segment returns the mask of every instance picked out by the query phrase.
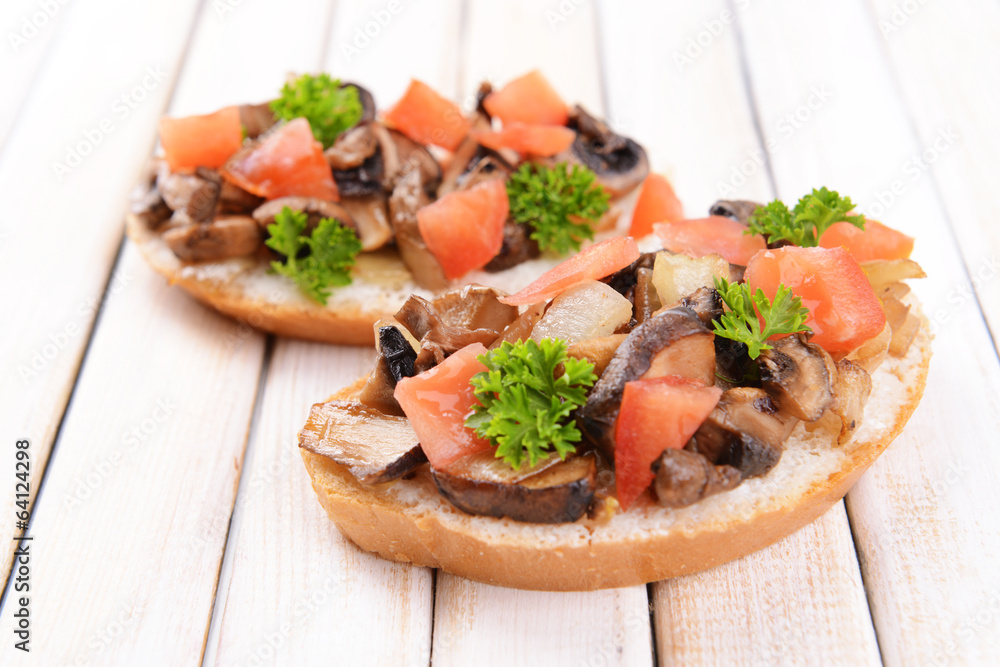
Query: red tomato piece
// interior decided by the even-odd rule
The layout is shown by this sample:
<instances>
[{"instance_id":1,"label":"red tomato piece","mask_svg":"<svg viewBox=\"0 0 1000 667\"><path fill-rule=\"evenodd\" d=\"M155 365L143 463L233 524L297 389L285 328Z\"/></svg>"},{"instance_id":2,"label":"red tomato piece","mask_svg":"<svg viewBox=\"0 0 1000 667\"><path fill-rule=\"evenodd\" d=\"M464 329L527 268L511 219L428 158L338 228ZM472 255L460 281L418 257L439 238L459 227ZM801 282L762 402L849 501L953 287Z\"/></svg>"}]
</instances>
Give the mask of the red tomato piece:
<instances>
[{"instance_id":1,"label":"red tomato piece","mask_svg":"<svg viewBox=\"0 0 1000 667\"><path fill-rule=\"evenodd\" d=\"M503 240L503 229L509 210L509 203L505 183L502 179L493 179L474 186L468 190L449 193L431 204L420 209L417 213L418 228L428 248L441 264L447 277L451 279L459 278L471 270L481 268L500 252Z\"/></svg>"},{"instance_id":2,"label":"red tomato piece","mask_svg":"<svg viewBox=\"0 0 1000 667\"><path fill-rule=\"evenodd\" d=\"M425 83L412 78L409 86L395 106L384 113L385 120L411 139L421 144L433 144L454 151L468 133L471 123L462 113L458 105L440 95Z\"/></svg>"},{"instance_id":3,"label":"red tomato piece","mask_svg":"<svg viewBox=\"0 0 1000 667\"><path fill-rule=\"evenodd\" d=\"M583 250L542 275L535 281L517 293L500 299L504 303L511 305L526 305L548 300L577 284L586 280L603 278L627 266L638 259L640 254L637 244L633 238L627 236L608 239Z\"/></svg>"},{"instance_id":4,"label":"red tomato piece","mask_svg":"<svg viewBox=\"0 0 1000 667\"><path fill-rule=\"evenodd\" d=\"M747 228L739 222L723 216L711 216L707 218L683 220L677 222L654 224L653 228L667 250L696 257L700 257L711 254L718 254L730 263L745 266L756 253L766 248L766 243L761 235L744 235Z\"/></svg>"},{"instance_id":5,"label":"red tomato piece","mask_svg":"<svg viewBox=\"0 0 1000 667\"><path fill-rule=\"evenodd\" d=\"M577 134L569 128L556 126L514 122L499 131L472 130L471 135L480 144L494 150L509 148L519 153L545 157L553 156L569 148Z\"/></svg>"},{"instance_id":6,"label":"red tomato piece","mask_svg":"<svg viewBox=\"0 0 1000 667\"><path fill-rule=\"evenodd\" d=\"M509 82L503 87L487 96L484 101L484 106L490 115L501 119L504 125L515 122L552 125L566 125L568 121L568 110L566 104L555 90L537 69Z\"/></svg>"},{"instance_id":7,"label":"red tomato piece","mask_svg":"<svg viewBox=\"0 0 1000 667\"><path fill-rule=\"evenodd\" d=\"M629 231L629 235L637 238L641 238L653 232L653 223L676 222L683 219L683 208L670 183L666 178L659 174L651 173L644 180L635 206Z\"/></svg>"},{"instance_id":8,"label":"red tomato piece","mask_svg":"<svg viewBox=\"0 0 1000 667\"><path fill-rule=\"evenodd\" d=\"M314 197L326 200L339 201L339 195L330 167L323 154L322 145L314 139L310 125L305 118L296 118L264 136L259 145L234 159L221 171L224 177L236 185L254 194L270 199L288 196Z\"/></svg>"},{"instance_id":9,"label":"red tomato piece","mask_svg":"<svg viewBox=\"0 0 1000 667\"><path fill-rule=\"evenodd\" d=\"M441 469L464 456L493 448L489 441L477 437L473 431L464 425L464 420L478 401L469 382L474 375L487 369L476 357L487 353L487 349L479 342L460 349L432 369L397 382L394 395L417 434L422 448L433 468Z\"/></svg>"},{"instance_id":10,"label":"red tomato piece","mask_svg":"<svg viewBox=\"0 0 1000 667\"><path fill-rule=\"evenodd\" d=\"M853 257L842 248L803 247L789 246L757 253L747 266L744 276L746 282L755 292L758 287L770 298L774 297L780 284L787 286L811 312L806 324L815 334L811 341L831 352L847 352L856 348L882 331L886 321L882 307L864 272Z\"/></svg>"},{"instance_id":11,"label":"red tomato piece","mask_svg":"<svg viewBox=\"0 0 1000 667\"><path fill-rule=\"evenodd\" d=\"M166 160L172 171L187 170L200 166L214 168L222 166L241 146L243 141L239 110L237 106L229 106L211 114L174 118L164 117L159 120L160 139Z\"/></svg>"},{"instance_id":12,"label":"red tomato piece","mask_svg":"<svg viewBox=\"0 0 1000 667\"><path fill-rule=\"evenodd\" d=\"M655 476L650 467L665 450L683 448L717 404L723 392L719 387L707 387L694 380L673 376L634 381L625 384L621 406L615 429L615 462L616 486L619 503L626 510L648 488Z\"/></svg>"},{"instance_id":13,"label":"red tomato piece","mask_svg":"<svg viewBox=\"0 0 1000 667\"><path fill-rule=\"evenodd\" d=\"M914 243L913 238L884 225L877 221L866 218L864 231L846 222L839 222L832 225L826 230L820 239L819 245L826 248L843 247L859 262L879 260L906 259L910 257Z\"/></svg>"}]
</instances>

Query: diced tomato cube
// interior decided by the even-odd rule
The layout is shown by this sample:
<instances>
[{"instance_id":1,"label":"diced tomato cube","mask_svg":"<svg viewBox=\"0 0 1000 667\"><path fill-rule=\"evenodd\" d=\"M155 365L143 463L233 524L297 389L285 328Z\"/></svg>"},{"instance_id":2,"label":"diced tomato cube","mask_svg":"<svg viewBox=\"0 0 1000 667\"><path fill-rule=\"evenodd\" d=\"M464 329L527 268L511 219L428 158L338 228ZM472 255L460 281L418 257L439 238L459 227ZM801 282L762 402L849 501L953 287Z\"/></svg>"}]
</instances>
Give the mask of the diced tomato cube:
<instances>
[{"instance_id":1,"label":"diced tomato cube","mask_svg":"<svg viewBox=\"0 0 1000 667\"><path fill-rule=\"evenodd\" d=\"M243 141L239 110L237 106L229 106L211 114L174 118L164 117L159 120L160 139L166 160L172 171L190 170L200 166L214 168L222 166L241 146Z\"/></svg>"},{"instance_id":2,"label":"diced tomato cube","mask_svg":"<svg viewBox=\"0 0 1000 667\"><path fill-rule=\"evenodd\" d=\"M666 178L658 174L650 173L643 182L633 213L629 235L637 238L641 238L653 232L653 223L675 222L683 219L683 208L670 183Z\"/></svg>"},{"instance_id":3,"label":"diced tomato cube","mask_svg":"<svg viewBox=\"0 0 1000 667\"><path fill-rule=\"evenodd\" d=\"M534 124L566 125L568 121L568 110L564 101L539 71L535 70L509 82L499 90L492 93L485 98L484 105L490 115L498 118L506 125L515 122Z\"/></svg>"},{"instance_id":4,"label":"diced tomato cube","mask_svg":"<svg viewBox=\"0 0 1000 667\"><path fill-rule=\"evenodd\" d=\"M439 94L426 84L413 78L401 99L384 114L384 119L401 132L413 140L424 145L432 144L454 151L468 133L471 123L462 113L458 105Z\"/></svg>"},{"instance_id":5,"label":"diced tomato cube","mask_svg":"<svg viewBox=\"0 0 1000 667\"><path fill-rule=\"evenodd\" d=\"M913 238L884 225L878 221L866 219L864 231L846 222L835 223L828 228L820 239L819 246L827 248L844 247L859 263L877 260L908 259L912 253L914 242Z\"/></svg>"},{"instance_id":6,"label":"diced tomato cube","mask_svg":"<svg viewBox=\"0 0 1000 667\"><path fill-rule=\"evenodd\" d=\"M473 130L471 134L478 143L494 150L508 148L524 155L547 157L555 155L569 148L575 139L576 133L569 128L550 125L530 124L514 122L497 131Z\"/></svg>"},{"instance_id":7,"label":"diced tomato cube","mask_svg":"<svg viewBox=\"0 0 1000 667\"><path fill-rule=\"evenodd\" d=\"M730 263L745 266L756 253L766 248L766 243L761 235L745 235L746 227L733 219L722 216L712 216L702 219L681 220L677 222L654 225L654 229L668 251L699 257L711 254L718 254Z\"/></svg>"}]
</instances>

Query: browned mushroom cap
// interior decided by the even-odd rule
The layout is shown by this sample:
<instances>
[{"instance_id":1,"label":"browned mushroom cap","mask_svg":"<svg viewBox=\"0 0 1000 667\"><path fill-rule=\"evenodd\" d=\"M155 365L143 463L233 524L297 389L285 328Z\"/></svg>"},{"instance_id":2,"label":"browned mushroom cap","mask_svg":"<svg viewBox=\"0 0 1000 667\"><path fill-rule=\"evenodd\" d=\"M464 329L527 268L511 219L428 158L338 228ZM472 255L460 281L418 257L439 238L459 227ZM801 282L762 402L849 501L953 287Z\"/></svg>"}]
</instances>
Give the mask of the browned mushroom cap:
<instances>
[{"instance_id":1,"label":"browned mushroom cap","mask_svg":"<svg viewBox=\"0 0 1000 667\"><path fill-rule=\"evenodd\" d=\"M255 139L264 133L276 124L277 120L271 108L271 102L265 102L257 105L247 104L241 105L239 108L240 119L241 125L245 128L246 136L251 139Z\"/></svg>"},{"instance_id":2,"label":"browned mushroom cap","mask_svg":"<svg viewBox=\"0 0 1000 667\"><path fill-rule=\"evenodd\" d=\"M299 434L299 447L329 458L348 469L362 484L376 484L390 481L411 472L426 460L410 422L404 417L386 415L359 403L346 401L333 401L314 405L305 426Z\"/></svg>"},{"instance_id":3,"label":"browned mushroom cap","mask_svg":"<svg viewBox=\"0 0 1000 667\"><path fill-rule=\"evenodd\" d=\"M378 327L377 342L378 354L374 368L359 395L359 402L388 415L404 416L404 412L395 397L394 392L397 383L402 379L414 375L417 352L399 328L390 324Z\"/></svg>"},{"instance_id":4,"label":"browned mushroom cap","mask_svg":"<svg viewBox=\"0 0 1000 667\"><path fill-rule=\"evenodd\" d=\"M743 478L761 475L771 469L780 459L784 443L797 423L797 419L779 411L765 391L757 388L737 387L724 392L717 406L699 428L686 447L690 451L700 453L715 465L729 465L739 470Z\"/></svg>"},{"instance_id":5,"label":"browned mushroom cap","mask_svg":"<svg viewBox=\"0 0 1000 667\"><path fill-rule=\"evenodd\" d=\"M686 507L712 495L733 489L741 483L742 477L737 469L727 465L714 465L700 454L685 450L667 449L652 466L655 476L652 488L655 499L662 506L673 508Z\"/></svg>"},{"instance_id":6,"label":"browned mushroom cap","mask_svg":"<svg viewBox=\"0 0 1000 667\"><path fill-rule=\"evenodd\" d=\"M190 262L219 260L253 253L261 246L262 234L260 228L254 219L248 216L220 216L209 223L195 223L171 228L165 231L162 238L179 259Z\"/></svg>"},{"instance_id":7,"label":"browned mushroom cap","mask_svg":"<svg viewBox=\"0 0 1000 667\"><path fill-rule=\"evenodd\" d=\"M762 205L758 202L747 200L718 200L709 208L709 214L727 217L737 221L747 226L751 216L756 209Z\"/></svg>"},{"instance_id":8,"label":"browned mushroom cap","mask_svg":"<svg viewBox=\"0 0 1000 667\"><path fill-rule=\"evenodd\" d=\"M431 202L425 190L421 169L411 169L398 182L389 200L390 223L394 229L397 248L403 262L419 286L436 291L444 289L450 284L439 262L427 247L420 233L417 220L417 211Z\"/></svg>"},{"instance_id":9,"label":"browned mushroom cap","mask_svg":"<svg viewBox=\"0 0 1000 667\"><path fill-rule=\"evenodd\" d=\"M221 189L221 180L216 173L209 170L202 170L198 173L171 173L164 163L157 177L157 187L165 203L172 211L183 213L186 218L193 222L203 222L211 219L215 213Z\"/></svg>"},{"instance_id":10,"label":"browned mushroom cap","mask_svg":"<svg viewBox=\"0 0 1000 667\"><path fill-rule=\"evenodd\" d=\"M372 125L373 133L379 144L379 151L383 164L383 176L382 185L385 191L390 192L394 191L399 181L414 169L418 169L421 185L428 195L432 195L436 190L441 179L441 169L439 164L425 148L397 131L388 129L378 122Z\"/></svg>"},{"instance_id":11,"label":"browned mushroom cap","mask_svg":"<svg viewBox=\"0 0 1000 667\"><path fill-rule=\"evenodd\" d=\"M609 461L614 459L614 430L626 382L642 378L676 375L703 380L707 385L713 382L715 365L713 340L714 334L706 328L691 311L685 308L676 308L661 312L635 328L620 346L588 397L587 403L578 411L578 420L586 437L601 450Z\"/></svg>"},{"instance_id":12,"label":"browned mushroom cap","mask_svg":"<svg viewBox=\"0 0 1000 667\"><path fill-rule=\"evenodd\" d=\"M500 250L495 257L488 262L483 268L486 272L497 272L505 270L531 259L539 257L541 253L538 243L530 237L530 231L525 225L517 223L509 219L505 223L503 231L503 238Z\"/></svg>"},{"instance_id":13,"label":"browned mushroom cap","mask_svg":"<svg viewBox=\"0 0 1000 667\"><path fill-rule=\"evenodd\" d=\"M372 129L372 124L366 123L354 127L339 135L333 145L324 151L324 155L333 170L349 170L360 166L375 153L379 146Z\"/></svg>"},{"instance_id":14,"label":"browned mushroom cap","mask_svg":"<svg viewBox=\"0 0 1000 667\"><path fill-rule=\"evenodd\" d=\"M352 228L356 226L353 218L344 207L339 204L318 198L291 196L271 200L254 209L253 216L263 230L274 222L277 215L286 207L294 211L303 211L308 215L307 229L314 229L323 218L335 219Z\"/></svg>"},{"instance_id":15,"label":"browned mushroom cap","mask_svg":"<svg viewBox=\"0 0 1000 667\"><path fill-rule=\"evenodd\" d=\"M441 183L437 190L437 196L441 197L453 191L467 189L483 181L501 177L506 178L512 171L518 159L516 153L505 154L482 146L469 134L462 142L453 154L448 166L444 171ZM477 113L474 123L476 130L490 130L489 116L484 113Z\"/></svg>"},{"instance_id":16,"label":"browned mushroom cap","mask_svg":"<svg viewBox=\"0 0 1000 667\"><path fill-rule=\"evenodd\" d=\"M160 165L156 162L152 162L147 168L142 177L133 188L130 194L130 212L138 218L150 229L155 229L171 217L171 211L165 202L157 186L157 171Z\"/></svg>"},{"instance_id":17,"label":"browned mushroom cap","mask_svg":"<svg viewBox=\"0 0 1000 667\"><path fill-rule=\"evenodd\" d=\"M584 514L593 501L596 482L596 464L593 455L576 456L561 462L555 455L526 472L511 469L508 464L497 460L492 450L461 459L444 470L431 470L433 478L443 496L460 509L468 513L535 523L564 523L576 521Z\"/></svg>"},{"instance_id":18,"label":"browned mushroom cap","mask_svg":"<svg viewBox=\"0 0 1000 667\"><path fill-rule=\"evenodd\" d=\"M343 197L340 203L352 219L362 245L362 250L368 252L382 247L393 240L393 230L389 221L387 199L383 193L379 192L377 194L363 197Z\"/></svg>"},{"instance_id":19,"label":"browned mushroom cap","mask_svg":"<svg viewBox=\"0 0 1000 667\"><path fill-rule=\"evenodd\" d=\"M222 180L219 198L218 213L243 214L250 215L258 207L265 202L264 198L255 195L237 186L226 180Z\"/></svg>"},{"instance_id":20,"label":"browned mushroom cap","mask_svg":"<svg viewBox=\"0 0 1000 667\"><path fill-rule=\"evenodd\" d=\"M841 425L837 443L843 444L849 440L860 426L864 412L864 407L870 395L872 388L872 381L868 372L860 366L847 359L843 359L836 363L837 377L834 389L835 399L830 408L830 412L840 419Z\"/></svg>"},{"instance_id":21,"label":"browned mushroom cap","mask_svg":"<svg viewBox=\"0 0 1000 667\"><path fill-rule=\"evenodd\" d=\"M584 165L595 173L598 181L613 198L620 197L635 188L650 173L646 151L632 139L616 134L602 121L591 115L581 105L576 105L570 115L569 126L577 131L577 136L570 148L544 161L548 164L565 162Z\"/></svg>"},{"instance_id":22,"label":"browned mushroom cap","mask_svg":"<svg viewBox=\"0 0 1000 667\"><path fill-rule=\"evenodd\" d=\"M760 371L761 384L781 410L807 422L817 421L834 400L832 384L837 378L836 367L830 355L819 346L809 343L805 334L796 334L774 342L772 349L763 350L757 360Z\"/></svg>"}]
</instances>

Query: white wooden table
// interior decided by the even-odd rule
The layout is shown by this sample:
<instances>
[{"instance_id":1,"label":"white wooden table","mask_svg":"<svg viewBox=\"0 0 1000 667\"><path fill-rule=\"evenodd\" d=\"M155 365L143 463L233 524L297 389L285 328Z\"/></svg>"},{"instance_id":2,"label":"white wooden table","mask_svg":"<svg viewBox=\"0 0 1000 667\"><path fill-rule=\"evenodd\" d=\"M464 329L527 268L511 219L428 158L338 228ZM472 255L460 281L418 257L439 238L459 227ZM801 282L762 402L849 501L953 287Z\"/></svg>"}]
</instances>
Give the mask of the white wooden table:
<instances>
[{"instance_id":1,"label":"white wooden table","mask_svg":"<svg viewBox=\"0 0 1000 667\"><path fill-rule=\"evenodd\" d=\"M0 570L9 581L0 618L0 665L514 665L724 664L921 665L995 664L1000 654L1000 363L1000 201L994 191L1000 179L1000 5L992 0L795 2L778 0L680 2L334 0L5 0L0 15L0 275L4 310L0 338ZM566 98L594 108L647 147L656 170L670 174L689 214L700 215L719 196L792 199L820 184L848 193L870 214L917 237L915 256L931 277L915 286L936 329L935 353L926 393L907 429L846 498L817 522L768 549L709 572L648 586L583 594L534 593L494 588L433 571L380 561L348 544L321 512L296 451L296 434L312 404L367 370L373 352L267 337L200 307L149 270L121 232L127 193L152 149L159 115L206 112L227 104L269 99L288 71L326 70L369 87L383 107L396 99L412 75L465 102L483 77L501 82L538 66ZM30 440L30 574L13 561L16 534L15 442ZM19 577L30 582L30 654L15 649Z\"/></svg>"}]
</instances>

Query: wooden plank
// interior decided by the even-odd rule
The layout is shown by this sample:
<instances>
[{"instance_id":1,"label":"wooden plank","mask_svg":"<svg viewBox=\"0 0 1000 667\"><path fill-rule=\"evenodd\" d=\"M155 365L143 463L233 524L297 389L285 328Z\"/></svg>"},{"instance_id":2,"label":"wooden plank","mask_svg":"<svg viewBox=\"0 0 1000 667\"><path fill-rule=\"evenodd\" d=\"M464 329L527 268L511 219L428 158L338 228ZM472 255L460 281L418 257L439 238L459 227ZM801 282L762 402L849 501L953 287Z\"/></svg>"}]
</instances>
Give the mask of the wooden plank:
<instances>
[{"instance_id":1,"label":"wooden plank","mask_svg":"<svg viewBox=\"0 0 1000 667\"><path fill-rule=\"evenodd\" d=\"M38 74L50 45L71 11L69 6L65 6L56 0L40 3L36 0L7 0L0 12L0 31L5 41L0 50L0 90L4 90L4 103L0 108L0 150L3 145L32 84Z\"/></svg>"},{"instance_id":2,"label":"wooden plank","mask_svg":"<svg viewBox=\"0 0 1000 667\"><path fill-rule=\"evenodd\" d=\"M767 155L758 137L742 79L735 17L727 2L675 3L645 12L641 23L613 10L610 3L601 5L609 99L613 114L648 147L655 168L671 171L677 192L691 218L705 216L711 203L722 196L766 200L773 196L767 177ZM839 504L814 524L769 548L719 568L655 585L653 598L657 650L660 664L774 664L798 655L804 663L878 664L878 652L843 504ZM662 62L652 86L634 62ZM778 142L770 147L774 155L788 149Z\"/></svg>"},{"instance_id":3,"label":"wooden plank","mask_svg":"<svg viewBox=\"0 0 1000 667\"><path fill-rule=\"evenodd\" d=\"M309 407L370 370L374 357L373 350L327 346L279 339L268 371L265 391L233 520L205 664L245 664L255 659L267 664L321 664L334 659L345 664L427 665L430 659L433 592L432 570L386 561L359 550L341 536L318 503L299 455L296 434L305 422ZM337 3L324 67L334 75L357 82L372 91L384 109L402 92L411 76L421 78L446 95L454 95L459 3L365 3ZM358 31L370 41L358 39Z\"/></svg>"},{"instance_id":4,"label":"wooden plank","mask_svg":"<svg viewBox=\"0 0 1000 667\"><path fill-rule=\"evenodd\" d=\"M152 129L167 99L195 9L195 0L140 5L124 1L81 0L73 13L74 30L61 34L25 105L18 131L10 135L0 159L0 282L13 287L5 294L5 325L0 333L0 377L0 400L5 418L0 426L0 441L32 440L31 492L35 495L106 285L110 297L122 296L139 278L125 271L109 284L110 270L122 238L121 221L127 194L152 145ZM14 476L0 475L0 507L7 517L14 517ZM0 565L5 576L9 571L14 520L0 527Z\"/></svg>"},{"instance_id":5,"label":"wooden plank","mask_svg":"<svg viewBox=\"0 0 1000 667\"><path fill-rule=\"evenodd\" d=\"M906 117L914 123L918 140L905 173L896 179L898 195L889 183L878 194L887 209L918 180L931 173L955 233L980 304L990 325L995 345L1000 345L1000 229L996 224L1000 211L994 192L1000 169L995 156L1000 152L1000 137L994 128L1000 110L1000 91L991 83L1000 69L1000 53L995 46L1000 38L1000 7L994 2L976 0L943 6L934 3L914 5L877 0L870 3L874 8L876 25L888 54L895 82L900 85L906 104ZM969 301L972 295L964 294L955 298Z\"/></svg>"},{"instance_id":6,"label":"wooden plank","mask_svg":"<svg viewBox=\"0 0 1000 667\"><path fill-rule=\"evenodd\" d=\"M436 591L433 657L435 665L464 665L476 660L496 664L522 664L535 657L540 664L648 664L652 661L647 589L643 586L590 593L549 593L527 592L486 585L441 573ZM540 69L569 104L578 101L600 116L604 110L594 8L590 5L567 5L565 16L553 8L526 1L501 3L473 1L467 5L461 92L468 104L483 79L500 84L533 69Z\"/></svg>"},{"instance_id":7,"label":"wooden plank","mask_svg":"<svg viewBox=\"0 0 1000 667\"><path fill-rule=\"evenodd\" d=\"M887 664L979 663L993 660L1000 646L1000 634L995 631L1000 578L993 555L1000 552L1000 517L982 509L1000 504L1000 492L992 476L1000 461L998 449L981 444L996 442L995 428L1000 421L1000 367L976 302L955 300L954 294L968 294L971 287L954 239L975 222L947 217L937 196L935 168L909 185L883 216L886 222L917 237L915 255L930 277L913 284L936 328L935 354L924 399L905 432L847 497L882 656ZM912 134L904 105L897 94L874 20L862 2L810 6L812 10L755 4L739 11L755 97L766 137L776 137L779 122L798 112L800 119L786 150L771 157L780 192L790 199L822 183L857 197L863 211L873 209L879 193L896 179L905 179L908 161L923 148ZM814 45L840 42L849 33L852 57ZM950 41L966 37L944 33Z\"/></svg>"}]
</instances>

